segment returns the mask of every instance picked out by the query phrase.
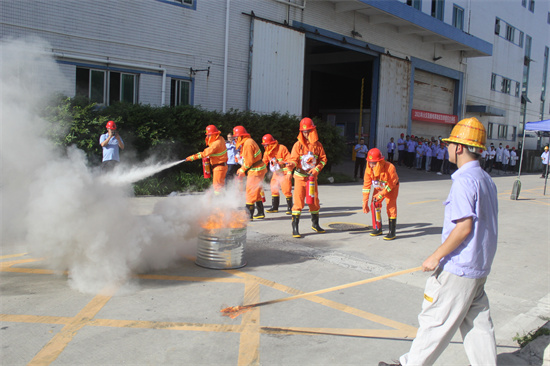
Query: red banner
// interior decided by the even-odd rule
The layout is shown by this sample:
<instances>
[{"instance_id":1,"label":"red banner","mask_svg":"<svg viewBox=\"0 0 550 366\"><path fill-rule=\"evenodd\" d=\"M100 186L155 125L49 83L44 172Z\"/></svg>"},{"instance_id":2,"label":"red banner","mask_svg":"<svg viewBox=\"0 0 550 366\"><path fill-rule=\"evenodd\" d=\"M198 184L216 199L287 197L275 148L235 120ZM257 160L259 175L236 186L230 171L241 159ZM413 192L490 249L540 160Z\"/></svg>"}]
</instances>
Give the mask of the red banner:
<instances>
[{"instance_id":1,"label":"red banner","mask_svg":"<svg viewBox=\"0 0 550 366\"><path fill-rule=\"evenodd\" d=\"M433 112L420 110L412 109L412 120L437 123L452 124L456 124L458 121L458 115L451 115Z\"/></svg>"}]
</instances>

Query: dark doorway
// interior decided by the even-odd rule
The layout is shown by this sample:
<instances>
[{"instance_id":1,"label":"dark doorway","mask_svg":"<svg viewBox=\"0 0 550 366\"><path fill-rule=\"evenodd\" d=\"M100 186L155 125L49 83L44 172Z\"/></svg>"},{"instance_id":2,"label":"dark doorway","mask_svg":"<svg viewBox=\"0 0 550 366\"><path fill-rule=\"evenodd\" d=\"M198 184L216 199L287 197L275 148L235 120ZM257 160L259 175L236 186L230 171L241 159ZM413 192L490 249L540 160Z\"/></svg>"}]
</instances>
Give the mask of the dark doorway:
<instances>
[{"instance_id":1,"label":"dark doorway","mask_svg":"<svg viewBox=\"0 0 550 366\"><path fill-rule=\"evenodd\" d=\"M370 115L372 96L372 88L374 56L316 40L307 38L306 43L304 81L303 115L327 120L342 128L342 132L348 142L353 143L358 135L359 120L362 119L363 133L368 139L370 130ZM363 79L363 113L360 117L361 94L362 82Z\"/></svg>"}]
</instances>

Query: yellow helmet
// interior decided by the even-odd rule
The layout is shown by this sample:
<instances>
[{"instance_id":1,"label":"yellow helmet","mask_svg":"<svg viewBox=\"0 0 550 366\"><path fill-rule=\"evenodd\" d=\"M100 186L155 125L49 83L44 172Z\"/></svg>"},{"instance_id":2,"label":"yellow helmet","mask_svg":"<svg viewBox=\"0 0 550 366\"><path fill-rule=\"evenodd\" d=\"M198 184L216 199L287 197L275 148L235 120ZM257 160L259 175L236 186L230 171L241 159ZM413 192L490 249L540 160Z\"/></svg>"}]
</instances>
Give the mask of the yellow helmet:
<instances>
[{"instance_id":1,"label":"yellow helmet","mask_svg":"<svg viewBox=\"0 0 550 366\"><path fill-rule=\"evenodd\" d=\"M470 118L467 118L460 121L454 126L449 137L441 140L446 142L450 142L483 149L486 150L486 131L482 123L474 117Z\"/></svg>"}]
</instances>

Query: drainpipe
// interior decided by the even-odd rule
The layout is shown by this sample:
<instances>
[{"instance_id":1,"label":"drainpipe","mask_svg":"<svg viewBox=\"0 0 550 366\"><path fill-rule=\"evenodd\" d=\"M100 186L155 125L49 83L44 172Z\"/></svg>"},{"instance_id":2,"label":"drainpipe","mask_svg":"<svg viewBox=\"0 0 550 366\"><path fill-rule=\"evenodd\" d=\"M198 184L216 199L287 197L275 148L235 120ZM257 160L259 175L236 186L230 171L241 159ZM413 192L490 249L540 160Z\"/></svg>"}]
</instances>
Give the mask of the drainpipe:
<instances>
[{"instance_id":1,"label":"drainpipe","mask_svg":"<svg viewBox=\"0 0 550 366\"><path fill-rule=\"evenodd\" d=\"M161 102L161 106L165 106L166 84L166 69L159 66L158 67L140 64L125 62L115 61L107 59L89 57L73 55L67 54L63 52L54 52L52 56L59 58L67 59L100 63L110 65L129 67L155 71L162 72Z\"/></svg>"},{"instance_id":2,"label":"drainpipe","mask_svg":"<svg viewBox=\"0 0 550 366\"><path fill-rule=\"evenodd\" d=\"M227 78L228 60L228 56L229 36L228 38L229 30L229 18L230 0L226 0L226 13L225 36L225 40L224 61L223 84L223 93L222 112L225 113L226 111L227 89Z\"/></svg>"}]
</instances>

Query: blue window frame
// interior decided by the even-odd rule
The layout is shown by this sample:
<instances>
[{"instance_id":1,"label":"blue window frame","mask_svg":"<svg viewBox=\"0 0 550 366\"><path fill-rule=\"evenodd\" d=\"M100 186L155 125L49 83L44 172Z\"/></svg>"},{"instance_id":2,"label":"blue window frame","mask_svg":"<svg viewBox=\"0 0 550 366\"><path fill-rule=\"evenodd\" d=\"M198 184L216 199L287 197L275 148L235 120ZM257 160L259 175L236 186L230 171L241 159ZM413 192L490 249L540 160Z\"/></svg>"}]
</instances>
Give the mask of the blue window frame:
<instances>
[{"instance_id":1,"label":"blue window frame","mask_svg":"<svg viewBox=\"0 0 550 366\"><path fill-rule=\"evenodd\" d=\"M456 5L454 5L453 8L453 14L452 25L457 28L463 30L464 30L464 10L463 8Z\"/></svg>"}]
</instances>

